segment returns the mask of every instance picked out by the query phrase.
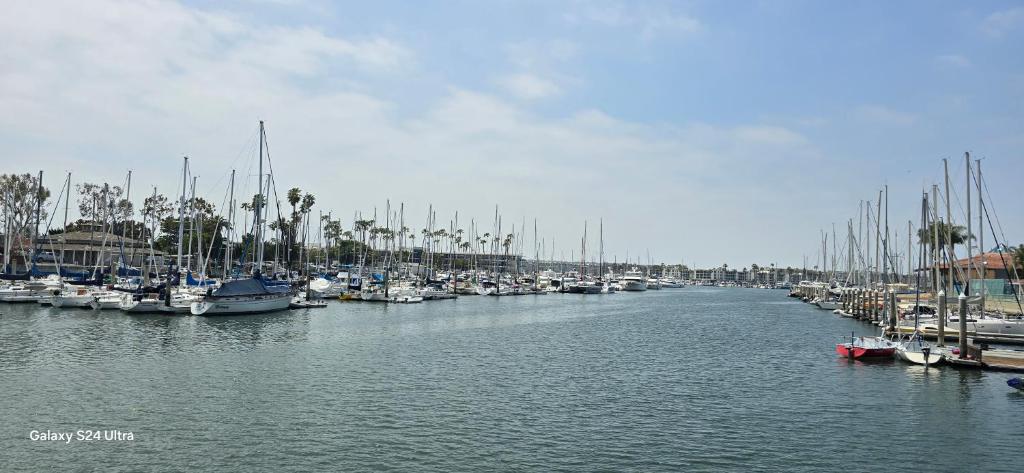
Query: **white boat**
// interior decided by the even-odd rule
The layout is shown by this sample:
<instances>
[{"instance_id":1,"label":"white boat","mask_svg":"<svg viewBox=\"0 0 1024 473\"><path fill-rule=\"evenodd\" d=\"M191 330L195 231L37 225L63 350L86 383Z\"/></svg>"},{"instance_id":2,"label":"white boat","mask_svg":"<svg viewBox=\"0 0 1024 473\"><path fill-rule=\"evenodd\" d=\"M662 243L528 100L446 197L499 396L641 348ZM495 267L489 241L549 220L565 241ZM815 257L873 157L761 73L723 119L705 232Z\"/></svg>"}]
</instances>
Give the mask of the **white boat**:
<instances>
[{"instance_id":1,"label":"white boat","mask_svg":"<svg viewBox=\"0 0 1024 473\"><path fill-rule=\"evenodd\" d=\"M944 359L944 355L929 344L923 341L919 334L916 332L908 338L897 343L895 352L897 357L904 361L915 364L924 365L933 365L941 363Z\"/></svg>"},{"instance_id":2,"label":"white boat","mask_svg":"<svg viewBox=\"0 0 1024 473\"><path fill-rule=\"evenodd\" d=\"M292 298L289 304L289 308L294 309L323 308L327 307L327 302L321 299L307 299L305 294L299 294Z\"/></svg>"},{"instance_id":3,"label":"white boat","mask_svg":"<svg viewBox=\"0 0 1024 473\"><path fill-rule=\"evenodd\" d=\"M655 278L649 278L646 282L646 288L649 290L659 290L662 288L660 280Z\"/></svg>"},{"instance_id":4,"label":"white boat","mask_svg":"<svg viewBox=\"0 0 1024 473\"><path fill-rule=\"evenodd\" d=\"M119 305L120 310L131 313L156 313L161 312L160 307L165 303L153 294L138 295L130 293L127 293L122 295Z\"/></svg>"},{"instance_id":5,"label":"white boat","mask_svg":"<svg viewBox=\"0 0 1024 473\"><path fill-rule=\"evenodd\" d=\"M826 310L836 310L839 306L839 301L834 299L828 299L826 300L818 300L814 303L820 308Z\"/></svg>"},{"instance_id":6,"label":"white boat","mask_svg":"<svg viewBox=\"0 0 1024 473\"><path fill-rule=\"evenodd\" d=\"M120 309L121 293L110 291L98 291L91 294L93 297L89 304L90 307L95 310L101 310Z\"/></svg>"},{"instance_id":7,"label":"white boat","mask_svg":"<svg viewBox=\"0 0 1024 473\"><path fill-rule=\"evenodd\" d=\"M647 284L641 272L635 269L627 271L621 281L624 291L629 291L636 292L645 291L648 289Z\"/></svg>"},{"instance_id":8,"label":"white boat","mask_svg":"<svg viewBox=\"0 0 1024 473\"><path fill-rule=\"evenodd\" d=\"M389 297L385 293L383 287L375 285L367 286L361 291L360 300L370 302L388 302Z\"/></svg>"},{"instance_id":9,"label":"white boat","mask_svg":"<svg viewBox=\"0 0 1024 473\"><path fill-rule=\"evenodd\" d=\"M671 278L661 279L661 287L666 288L679 288L683 287L682 284Z\"/></svg>"},{"instance_id":10,"label":"white boat","mask_svg":"<svg viewBox=\"0 0 1024 473\"><path fill-rule=\"evenodd\" d=\"M94 291L87 287L79 286L63 291L59 294L52 297L50 302L53 307L60 308L88 308L93 300L93 295Z\"/></svg>"},{"instance_id":11,"label":"white boat","mask_svg":"<svg viewBox=\"0 0 1024 473\"><path fill-rule=\"evenodd\" d=\"M190 312L194 315L223 315L264 313L287 309L292 300L292 292L289 286L283 285L267 285L256 273L256 277L226 282L216 289L209 291L202 301L194 302L190 304Z\"/></svg>"},{"instance_id":12,"label":"white boat","mask_svg":"<svg viewBox=\"0 0 1024 473\"><path fill-rule=\"evenodd\" d=\"M348 286L347 282L337 278L331 280L321 277L319 277L309 282L309 292L313 298L338 298Z\"/></svg>"},{"instance_id":13,"label":"white boat","mask_svg":"<svg viewBox=\"0 0 1024 473\"><path fill-rule=\"evenodd\" d=\"M35 302L42 297L52 297L56 291L60 291L63 285L60 279L52 276L46 278L16 283L6 287L0 288L0 302L19 303Z\"/></svg>"}]
</instances>

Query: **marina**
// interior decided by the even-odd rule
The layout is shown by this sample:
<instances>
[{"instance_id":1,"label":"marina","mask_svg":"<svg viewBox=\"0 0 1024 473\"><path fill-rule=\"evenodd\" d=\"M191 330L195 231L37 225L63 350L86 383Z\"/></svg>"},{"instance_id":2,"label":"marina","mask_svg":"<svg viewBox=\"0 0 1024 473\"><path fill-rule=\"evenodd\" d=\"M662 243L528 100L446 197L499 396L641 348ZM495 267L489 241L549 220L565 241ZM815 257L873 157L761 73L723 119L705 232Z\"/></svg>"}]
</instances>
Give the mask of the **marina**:
<instances>
[{"instance_id":1,"label":"marina","mask_svg":"<svg viewBox=\"0 0 1024 473\"><path fill-rule=\"evenodd\" d=\"M235 317L171 317L155 314L124 315L114 311L67 311L20 304L0 306L0 340L3 344L5 391L0 407L6 421L2 443L9 472L77 462L98 462L115 451L124 467L143 469L155 462L173 469L244 471L253 468L343 469L412 468L429 463L431 469L572 469L597 463L609 468L820 471L844 468L853 462L868 470L896 461L936 470L1010 471L1014 468L1024 397L1006 384L1008 374L942 366L929 369L896 361L849 361L832 351L840 333L863 332L861 322L830 315L775 290L688 286L681 289L597 296L568 294L539 297L470 297L420 304L335 303L327 308ZM134 432L133 446L41 445L22 442L19 426L32 425L58 432L88 426ZM857 442L853 449L847 436L820 435L851 420L880 427L906 444L929 443L928 455L893 447L887 442ZM793 440L815 445L813 449L787 449ZM265 413L258 422L247 417L253 407Z\"/></svg>"},{"instance_id":2,"label":"marina","mask_svg":"<svg viewBox=\"0 0 1024 473\"><path fill-rule=\"evenodd\" d=\"M0 409L0 473L49 471L374 472L627 472L1019 471L1024 419L1024 157L1024 7L1018 0L865 2L604 0L539 2L431 2L8 0L0 27Z\"/></svg>"}]
</instances>

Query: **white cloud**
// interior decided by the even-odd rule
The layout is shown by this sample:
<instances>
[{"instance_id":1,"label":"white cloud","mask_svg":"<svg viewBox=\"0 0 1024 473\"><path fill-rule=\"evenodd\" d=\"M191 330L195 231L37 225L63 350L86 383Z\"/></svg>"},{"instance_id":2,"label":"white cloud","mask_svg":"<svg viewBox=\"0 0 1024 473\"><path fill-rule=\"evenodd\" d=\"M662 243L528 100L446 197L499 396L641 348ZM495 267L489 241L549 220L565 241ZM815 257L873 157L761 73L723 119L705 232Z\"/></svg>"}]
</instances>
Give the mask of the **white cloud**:
<instances>
[{"instance_id":1,"label":"white cloud","mask_svg":"<svg viewBox=\"0 0 1024 473\"><path fill-rule=\"evenodd\" d=\"M498 81L500 85L513 94L521 98L530 99L537 99L555 96L561 93L561 89L554 83L531 74L521 73L500 78Z\"/></svg>"},{"instance_id":2,"label":"white cloud","mask_svg":"<svg viewBox=\"0 0 1024 473\"><path fill-rule=\"evenodd\" d=\"M1000 37L1009 31L1024 25L1024 7L1016 7L990 14L982 23L981 28L984 33L992 37Z\"/></svg>"},{"instance_id":3,"label":"white cloud","mask_svg":"<svg viewBox=\"0 0 1024 473\"><path fill-rule=\"evenodd\" d=\"M938 55L935 59L938 64L942 66L954 68L964 68L971 67L972 63L967 57L957 54L946 54L944 55Z\"/></svg>"},{"instance_id":4,"label":"white cloud","mask_svg":"<svg viewBox=\"0 0 1024 473\"><path fill-rule=\"evenodd\" d=\"M631 29L637 32L643 39L648 40L667 35L688 35L697 33L703 29L703 25L697 18L687 15L669 12L632 4L608 3L604 4L584 4L578 10L567 13L564 17L571 24L581 24L590 23L615 28Z\"/></svg>"},{"instance_id":5,"label":"white cloud","mask_svg":"<svg viewBox=\"0 0 1024 473\"><path fill-rule=\"evenodd\" d=\"M869 104L858 106L854 111L854 115L860 119L878 124L887 125L907 126L914 124L917 120L917 116L913 114L896 110L882 105Z\"/></svg>"},{"instance_id":6,"label":"white cloud","mask_svg":"<svg viewBox=\"0 0 1024 473\"><path fill-rule=\"evenodd\" d=\"M542 235L557 236L565 247L578 236L583 220L604 217L608 256L650 248L654 258L678 258L683 247L720 248L742 247L760 220L746 217L751 199L770 194L779 186L794 189L789 197L799 199L802 166L820 156L812 142L792 130L770 124L726 126L643 123L622 119L593 106L562 116L543 116L514 101L460 87L444 90L413 114L373 87L380 76L402 76L412 68L413 53L389 38L352 39L305 27L259 27L233 15L195 10L173 3L137 2L103 4L70 2L61 16L39 11L33 4L11 4L0 22L0 137L5 144L5 173L44 167L49 177L73 169L75 181L118 181L129 167L135 170L136 189L158 184L162 193L174 194L181 155L190 154L202 194L219 204L230 168L239 169L238 196L254 193L252 138L257 119L266 119L276 181L283 187L299 186L316 194L319 208L348 220L356 209L367 212L389 199L407 204L407 220L420 223L430 202L443 220L458 210L463 221L473 215L489 221L496 202L510 219L538 217ZM560 94L559 81L526 69L500 81L519 97L541 98ZM711 225L726 214L731 220L726 237L679 231L683 216L686 225ZM716 200L714 209L702 204L710 195ZM570 47L553 56L571 58ZM777 205L780 223L788 208ZM643 227L642 244L634 232Z\"/></svg>"}]
</instances>

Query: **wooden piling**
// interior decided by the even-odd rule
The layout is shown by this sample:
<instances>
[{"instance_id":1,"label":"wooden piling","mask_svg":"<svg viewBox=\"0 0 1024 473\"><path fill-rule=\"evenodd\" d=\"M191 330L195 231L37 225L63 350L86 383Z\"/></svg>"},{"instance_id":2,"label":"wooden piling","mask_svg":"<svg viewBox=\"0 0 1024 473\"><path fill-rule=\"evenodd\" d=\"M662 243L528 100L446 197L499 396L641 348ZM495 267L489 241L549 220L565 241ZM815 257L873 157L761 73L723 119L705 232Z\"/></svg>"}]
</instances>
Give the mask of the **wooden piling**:
<instances>
[{"instance_id":1,"label":"wooden piling","mask_svg":"<svg viewBox=\"0 0 1024 473\"><path fill-rule=\"evenodd\" d=\"M946 305L945 291L940 290L937 295L938 299L938 307L937 346L941 347L945 345L944 341L945 339Z\"/></svg>"},{"instance_id":2,"label":"wooden piling","mask_svg":"<svg viewBox=\"0 0 1024 473\"><path fill-rule=\"evenodd\" d=\"M959 349L960 351L959 358L964 359L967 355L967 297L962 293L958 296L959 322Z\"/></svg>"}]
</instances>

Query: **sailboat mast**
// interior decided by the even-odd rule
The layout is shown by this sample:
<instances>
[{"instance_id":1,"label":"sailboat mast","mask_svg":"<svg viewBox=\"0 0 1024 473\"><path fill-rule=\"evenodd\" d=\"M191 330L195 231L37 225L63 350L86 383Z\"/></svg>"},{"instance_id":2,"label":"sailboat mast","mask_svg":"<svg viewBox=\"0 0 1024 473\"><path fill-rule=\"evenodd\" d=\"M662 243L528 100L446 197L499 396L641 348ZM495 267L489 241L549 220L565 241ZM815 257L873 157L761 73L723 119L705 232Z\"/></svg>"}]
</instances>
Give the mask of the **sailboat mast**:
<instances>
[{"instance_id":1,"label":"sailboat mast","mask_svg":"<svg viewBox=\"0 0 1024 473\"><path fill-rule=\"evenodd\" d=\"M972 234L971 203L970 190L972 186L971 179L971 169L969 152L965 152L966 176L966 205L967 235L966 239L967 253L967 266L966 281L964 295L970 296L971 275L971 271L973 263L973 251L971 243Z\"/></svg>"},{"instance_id":2,"label":"sailboat mast","mask_svg":"<svg viewBox=\"0 0 1024 473\"><path fill-rule=\"evenodd\" d=\"M954 267L955 263L954 256L954 246L952 240L952 225L950 195L950 187L948 167L948 160L943 158L944 170L945 191L946 223L945 227L946 233L947 257L948 261L947 276L948 291L946 291L947 297L953 294L954 280Z\"/></svg>"},{"instance_id":3,"label":"sailboat mast","mask_svg":"<svg viewBox=\"0 0 1024 473\"><path fill-rule=\"evenodd\" d=\"M178 243L177 254L177 269L179 276L181 271L183 252L184 222L184 213L186 201L185 197L187 189L187 181L188 157L185 155L182 176L182 191L179 206L179 222L177 239Z\"/></svg>"},{"instance_id":4,"label":"sailboat mast","mask_svg":"<svg viewBox=\"0 0 1024 473\"><path fill-rule=\"evenodd\" d=\"M933 279L932 288L933 292L937 295L940 287L943 287L939 279L939 275L938 264L940 252L939 244L938 211L938 200L937 196L938 192L938 186L933 184L932 189L932 231L933 237L931 247L931 267L933 268L932 275Z\"/></svg>"},{"instance_id":5,"label":"sailboat mast","mask_svg":"<svg viewBox=\"0 0 1024 473\"><path fill-rule=\"evenodd\" d=\"M264 127L264 123L261 119L259 122L259 151L258 174L257 174L259 185L257 201L253 211L257 219L254 236L255 253L256 257L254 273L258 273L263 261L262 228L263 186L263 158L264 138L265 134Z\"/></svg>"},{"instance_id":6,"label":"sailboat mast","mask_svg":"<svg viewBox=\"0 0 1024 473\"><path fill-rule=\"evenodd\" d=\"M41 224L41 209L43 197L43 186L42 188L43 171L40 169L36 187L36 198L37 202L36 215L36 223L33 232L33 237L31 241L32 247L32 263L34 266L37 256L36 244L39 236L39 228Z\"/></svg>"},{"instance_id":7,"label":"sailboat mast","mask_svg":"<svg viewBox=\"0 0 1024 473\"><path fill-rule=\"evenodd\" d=\"M977 267L980 281L980 309L982 314L984 314L986 290L985 289L986 269L987 259L985 255L983 216L984 210L982 186L981 159L976 160L977 172L976 176L978 196L978 221L979 243L979 248L981 259Z\"/></svg>"},{"instance_id":8,"label":"sailboat mast","mask_svg":"<svg viewBox=\"0 0 1024 473\"><path fill-rule=\"evenodd\" d=\"M71 176L71 172L68 172L66 185L67 189L67 194L65 200L64 213L63 226L63 230L65 234L61 244L61 259L60 257L61 266L65 266L64 263L65 245L66 241L68 213L69 209L70 191Z\"/></svg>"},{"instance_id":9,"label":"sailboat mast","mask_svg":"<svg viewBox=\"0 0 1024 473\"><path fill-rule=\"evenodd\" d=\"M234 228L234 215L235 211L234 192L235 174L236 172L233 168L231 175L229 197L228 224L224 262L223 275L223 279L227 279L229 269L231 265L232 235Z\"/></svg>"},{"instance_id":10,"label":"sailboat mast","mask_svg":"<svg viewBox=\"0 0 1024 473\"><path fill-rule=\"evenodd\" d=\"M883 276L882 274L883 289L887 289L887 285L889 284L888 271L889 247L888 202L888 186L887 183L884 187L885 195L885 226L884 224L885 231L884 246L882 254L883 254Z\"/></svg>"}]
</instances>

